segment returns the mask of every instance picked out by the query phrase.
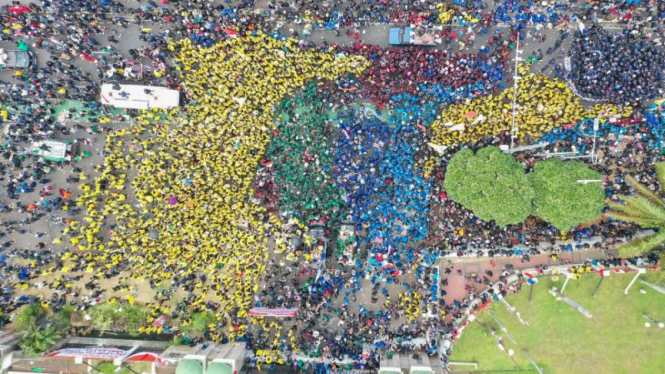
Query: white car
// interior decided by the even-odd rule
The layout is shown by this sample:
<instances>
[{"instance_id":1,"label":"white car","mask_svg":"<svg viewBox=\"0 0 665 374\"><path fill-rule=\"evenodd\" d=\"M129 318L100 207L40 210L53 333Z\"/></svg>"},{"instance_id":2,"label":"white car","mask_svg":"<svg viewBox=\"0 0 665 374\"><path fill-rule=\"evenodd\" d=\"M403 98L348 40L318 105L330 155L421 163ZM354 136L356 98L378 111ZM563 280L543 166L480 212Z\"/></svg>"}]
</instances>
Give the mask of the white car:
<instances>
[{"instance_id":1,"label":"white car","mask_svg":"<svg viewBox=\"0 0 665 374\"><path fill-rule=\"evenodd\" d=\"M2 69L13 70L25 70L34 71L37 66L37 62L35 54L31 51L13 50L3 51L5 50L0 49L0 66Z\"/></svg>"}]
</instances>

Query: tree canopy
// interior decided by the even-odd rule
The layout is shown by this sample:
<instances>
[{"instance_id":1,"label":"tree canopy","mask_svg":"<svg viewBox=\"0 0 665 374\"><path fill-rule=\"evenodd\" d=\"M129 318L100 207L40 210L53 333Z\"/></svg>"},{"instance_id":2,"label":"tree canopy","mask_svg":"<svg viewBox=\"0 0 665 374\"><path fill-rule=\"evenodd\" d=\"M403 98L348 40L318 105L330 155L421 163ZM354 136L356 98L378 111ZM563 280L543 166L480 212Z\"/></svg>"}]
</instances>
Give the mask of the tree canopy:
<instances>
[{"instance_id":1,"label":"tree canopy","mask_svg":"<svg viewBox=\"0 0 665 374\"><path fill-rule=\"evenodd\" d=\"M486 147L474 153L469 149L462 150L454 155L448 165L444 186L450 198L473 211L476 216L486 221L494 220L498 226L504 226L521 222L531 214L531 202L534 197L534 192L525 173L524 167L510 156L496 147Z\"/></svg>"},{"instance_id":2,"label":"tree canopy","mask_svg":"<svg viewBox=\"0 0 665 374\"><path fill-rule=\"evenodd\" d=\"M537 216L550 223L562 232L567 231L583 222L587 222L599 217L604 206L604 194L602 183L596 182L584 183L580 180L601 180L602 176L597 172L587 167L584 163L577 161L566 161L556 158L536 163L533 171L528 175L535 194L533 202L533 215Z\"/></svg>"},{"instance_id":3,"label":"tree canopy","mask_svg":"<svg viewBox=\"0 0 665 374\"><path fill-rule=\"evenodd\" d=\"M555 159L538 162L531 173L526 174L523 166L510 155L505 153L496 147L486 147L474 153L469 149L464 149L454 155L448 165L444 186L450 198L454 201L463 205L478 217L486 221L494 220L499 227L521 222L530 215L539 217L564 232L579 224L593 220L599 216L604 206L604 193L601 182L580 183L579 180L600 180L603 176L580 162Z\"/></svg>"}]
</instances>

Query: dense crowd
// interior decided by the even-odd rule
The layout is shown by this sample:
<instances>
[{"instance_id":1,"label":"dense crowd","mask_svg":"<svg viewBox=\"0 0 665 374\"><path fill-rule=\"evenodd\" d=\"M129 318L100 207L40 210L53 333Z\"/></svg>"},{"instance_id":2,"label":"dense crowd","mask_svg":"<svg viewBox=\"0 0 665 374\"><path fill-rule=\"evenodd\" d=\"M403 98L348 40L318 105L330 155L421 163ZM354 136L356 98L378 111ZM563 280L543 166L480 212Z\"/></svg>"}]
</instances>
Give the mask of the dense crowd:
<instances>
[{"instance_id":1,"label":"dense crowd","mask_svg":"<svg viewBox=\"0 0 665 374\"><path fill-rule=\"evenodd\" d=\"M573 83L580 94L585 98L607 100L616 104L625 104L650 100L663 95L663 67L665 63L665 55L660 48L649 42L649 37L643 32L626 30L617 36L611 34L598 25L594 25L590 28L579 31L574 42L574 47L578 53L572 54L571 65L571 71L567 78Z\"/></svg>"},{"instance_id":2,"label":"dense crowd","mask_svg":"<svg viewBox=\"0 0 665 374\"><path fill-rule=\"evenodd\" d=\"M2 287L0 325L12 321L20 307L36 300L46 307L59 307L68 299L83 312L103 302L137 300L150 308L150 319L168 316L167 329L147 328L141 332L176 332L198 312L208 311L216 317L203 335L214 342L245 341L254 349L280 352L269 360L256 356L255 364L289 363L299 370L329 371L376 367L382 352L432 356L440 349L438 338L455 336L456 321L490 279L473 278L463 298L450 298L447 278L455 275L455 268L441 265L443 257L516 255L526 261L540 253L611 247L634 236L639 228L606 219L562 233L537 218L503 228L475 217L469 210L449 199L443 187L446 164L457 150L510 143L513 110L517 111L516 145L548 142L540 149L515 155L527 170L536 162L536 153L567 152L590 157L589 166L602 174L607 203L632 192L624 180L630 174L654 191L661 188L651 166L662 158L665 109L646 104L661 95L663 1L556 2L457 0L445 7L433 1L269 1L264 9L255 9L254 1L151 1L132 7L119 1L42 1L39 5L15 3L0 9L1 39L48 56L34 72L5 72L7 81L0 95L3 137L0 165L0 283ZM134 81L178 89L184 97L180 108L170 111L113 111L97 102L100 83ZM450 49L385 48L358 41L360 30L375 23L422 24L441 34ZM533 73L544 58L537 48L521 67L515 109L512 105L512 61L516 42L544 42L551 29L561 30L556 45L562 46L572 25L575 29L570 70L556 63L552 77ZM66 163L48 162L34 155L30 143L43 139L67 139L77 145ZM320 30L347 29L351 42L343 45L280 31L309 24ZM252 307L299 308L299 314L289 326L247 314ZM347 367L309 366L302 360L283 360L299 355L353 363ZM614 36L597 25L601 20L632 24ZM137 27L142 46L126 49L123 34ZM578 96L602 103L585 107ZM601 123L594 136L593 121L598 117ZM487 46L473 40L487 35ZM574 238L576 245L557 241Z\"/></svg>"}]
</instances>

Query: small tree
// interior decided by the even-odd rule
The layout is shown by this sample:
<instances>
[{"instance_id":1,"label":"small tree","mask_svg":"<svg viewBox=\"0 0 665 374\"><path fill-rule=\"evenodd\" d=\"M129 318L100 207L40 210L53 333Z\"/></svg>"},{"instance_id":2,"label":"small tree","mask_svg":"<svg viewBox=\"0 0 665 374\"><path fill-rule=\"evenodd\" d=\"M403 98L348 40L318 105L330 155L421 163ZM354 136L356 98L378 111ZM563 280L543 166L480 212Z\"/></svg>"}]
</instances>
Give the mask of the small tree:
<instances>
[{"instance_id":1,"label":"small tree","mask_svg":"<svg viewBox=\"0 0 665 374\"><path fill-rule=\"evenodd\" d=\"M54 345L61 336L56 327L57 326L50 325L44 328L40 328L33 324L29 327L27 332L23 339L19 344L22 350L27 354L31 356L38 355L47 351Z\"/></svg>"},{"instance_id":2,"label":"small tree","mask_svg":"<svg viewBox=\"0 0 665 374\"><path fill-rule=\"evenodd\" d=\"M103 335L104 333L112 328L115 318L115 306L112 304L102 304L90 309L89 313L90 317L90 323L92 328L100 331L100 335Z\"/></svg>"},{"instance_id":3,"label":"small tree","mask_svg":"<svg viewBox=\"0 0 665 374\"><path fill-rule=\"evenodd\" d=\"M497 147L488 147L480 150L475 153L468 149L462 150L454 155L448 165L444 185L446 191L452 200L463 205L477 216L486 221L494 220L498 226L504 226L521 222L531 214L531 202L534 196L534 192L530 185L523 166Z\"/></svg>"},{"instance_id":4,"label":"small tree","mask_svg":"<svg viewBox=\"0 0 665 374\"><path fill-rule=\"evenodd\" d=\"M604 193L602 184L597 182L585 183L580 183L579 180L600 180L602 176L579 161L563 161L556 158L536 163L533 172L529 173L529 179L534 189L535 197L533 204L533 214L550 223L562 232L566 232L579 224L593 220L599 217L604 206Z\"/></svg>"},{"instance_id":5,"label":"small tree","mask_svg":"<svg viewBox=\"0 0 665 374\"><path fill-rule=\"evenodd\" d=\"M665 163L661 162L655 164L655 168L658 180L661 187L661 192L651 191L647 186L643 185L630 176L626 177L626 181L634 189L634 194L630 196L621 196L621 203L612 203L609 205L610 209L606 214L607 217L639 225L643 228L651 228L655 229L655 233L640 238L624 244L619 247L619 252L622 257L634 257L661 247L665 242L665 200L663 200L663 189L665 185Z\"/></svg>"}]
</instances>

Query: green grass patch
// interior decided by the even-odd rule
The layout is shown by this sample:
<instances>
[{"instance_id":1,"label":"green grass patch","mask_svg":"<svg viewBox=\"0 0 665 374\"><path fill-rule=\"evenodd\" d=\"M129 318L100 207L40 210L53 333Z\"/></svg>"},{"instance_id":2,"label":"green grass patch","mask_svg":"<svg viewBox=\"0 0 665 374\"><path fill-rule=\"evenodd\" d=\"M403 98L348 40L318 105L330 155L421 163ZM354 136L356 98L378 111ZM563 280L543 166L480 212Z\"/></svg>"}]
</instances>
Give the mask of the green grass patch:
<instances>
[{"instance_id":1,"label":"green grass patch","mask_svg":"<svg viewBox=\"0 0 665 374\"><path fill-rule=\"evenodd\" d=\"M630 291L629 295L624 295L624 290L632 278L633 274L613 275L604 280L595 298L591 296L601 277L595 275L587 275L578 280L571 280L565 291L566 295L593 313L593 319L587 318L567 304L557 300L547 292L553 286L562 287L565 276L554 282L549 277L541 278L539 283L534 286L533 297L529 302L529 285L520 292L506 298L529 324L528 329L500 302L494 302L488 308L515 339L516 344L504 333L486 311L477 314L478 321L471 322L454 346L451 361L467 361L479 363L477 372L498 373L503 371L536 372L527 359L524 350L531 356L546 373L603 373L660 374L665 366L665 330L654 326L646 329L643 312L658 320L665 320L665 296L637 282ZM502 337L507 348L515 351L516 366L505 351L498 349L498 339L491 334L492 329ZM469 372L468 367L459 367L459 371ZM646 294L640 293L640 288L645 288Z\"/></svg>"}]
</instances>

